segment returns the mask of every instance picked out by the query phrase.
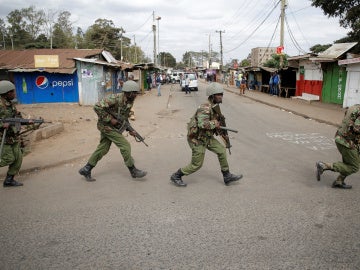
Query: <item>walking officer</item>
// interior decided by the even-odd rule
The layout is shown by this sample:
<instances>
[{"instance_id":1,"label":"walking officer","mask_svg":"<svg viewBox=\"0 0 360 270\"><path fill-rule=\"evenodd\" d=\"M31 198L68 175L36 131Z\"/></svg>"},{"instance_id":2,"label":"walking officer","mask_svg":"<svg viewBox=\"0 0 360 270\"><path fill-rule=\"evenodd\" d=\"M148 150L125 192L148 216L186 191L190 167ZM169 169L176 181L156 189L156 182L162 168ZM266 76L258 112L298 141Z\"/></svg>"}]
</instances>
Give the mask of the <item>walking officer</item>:
<instances>
[{"instance_id":1,"label":"walking officer","mask_svg":"<svg viewBox=\"0 0 360 270\"><path fill-rule=\"evenodd\" d=\"M91 170L96 166L98 162L109 150L112 142L119 148L125 164L128 168L132 177L135 178L141 178L145 176L147 172L137 169L134 164L134 160L131 154L131 148L130 144L120 132L123 122L119 122L113 115L120 116L124 121L128 121L129 115L135 99L140 90L138 85L135 81L129 80L123 84L122 92L118 94L113 94L107 97L95 104L94 109L98 116L98 120L97 127L100 132L100 142L95 151L90 158L85 166L79 170L79 173L85 177L87 181L92 181L96 180L91 175ZM132 131L128 133L133 136L137 135L135 131Z\"/></svg>"},{"instance_id":2,"label":"walking officer","mask_svg":"<svg viewBox=\"0 0 360 270\"><path fill-rule=\"evenodd\" d=\"M220 129L220 121L219 109L215 110L223 100L223 88L220 83L213 82L208 85L206 91L208 98L208 102L201 104L188 124L188 133L187 135L188 143L192 151L192 156L190 164L177 170L176 172L172 174L170 179L175 185L185 187L187 184L182 181L182 176L192 174L201 168L203 164L206 148L216 154L218 158L225 185L227 185L242 178L242 175L235 175L230 173L227 159L225 146L218 141L214 136L214 134L221 134Z\"/></svg>"},{"instance_id":3,"label":"walking officer","mask_svg":"<svg viewBox=\"0 0 360 270\"><path fill-rule=\"evenodd\" d=\"M360 104L349 107L347 110L341 125L338 129L335 135L335 141L337 148L340 153L342 157L342 161L337 162L333 163L327 163L320 161L316 162L317 175L317 179L319 182L321 176L325 170L329 170L340 173L339 175L332 185L333 188L350 189L353 187L345 183L345 179L346 177L359 171L360 163L360 157L359 153L360 149Z\"/></svg>"}]
</instances>

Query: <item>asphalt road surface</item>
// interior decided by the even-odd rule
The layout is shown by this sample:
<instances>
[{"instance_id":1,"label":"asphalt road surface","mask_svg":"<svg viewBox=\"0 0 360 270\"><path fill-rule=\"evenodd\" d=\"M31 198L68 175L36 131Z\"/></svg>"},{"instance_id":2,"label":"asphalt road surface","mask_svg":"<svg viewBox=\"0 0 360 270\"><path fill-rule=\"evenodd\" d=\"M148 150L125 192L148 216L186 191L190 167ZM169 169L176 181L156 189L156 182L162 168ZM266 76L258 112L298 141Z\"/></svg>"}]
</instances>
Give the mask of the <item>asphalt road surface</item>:
<instances>
[{"instance_id":1,"label":"asphalt road surface","mask_svg":"<svg viewBox=\"0 0 360 270\"><path fill-rule=\"evenodd\" d=\"M169 178L172 173L189 162L191 153L186 141L186 124L198 105L205 101L205 84L200 84L200 90L187 95L176 86L171 88L169 97L150 96L141 100L137 114L136 128L145 134L149 148L140 143L132 142L133 152L137 167L148 171L148 175L142 180L133 181L118 151L114 146L93 171L96 182L88 183L76 172L84 164L84 160L31 174L25 181L25 187L10 189L0 189L0 269L302 269L360 269L360 183L358 174L349 177L347 182L353 185L353 190L334 190L330 186L336 175L330 172L325 172L320 183L315 180L315 164L316 160L337 161L340 157L333 142L335 127L309 120L278 109L261 104L232 93L225 92L222 110L229 127L240 131L236 134L231 134L232 154L228 156L231 172L244 174L244 178L230 186L224 186L216 155L207 151L203 167L197 172L182 179L189 184L185 189L170 184Z\"/></svg>"}]
</instances>

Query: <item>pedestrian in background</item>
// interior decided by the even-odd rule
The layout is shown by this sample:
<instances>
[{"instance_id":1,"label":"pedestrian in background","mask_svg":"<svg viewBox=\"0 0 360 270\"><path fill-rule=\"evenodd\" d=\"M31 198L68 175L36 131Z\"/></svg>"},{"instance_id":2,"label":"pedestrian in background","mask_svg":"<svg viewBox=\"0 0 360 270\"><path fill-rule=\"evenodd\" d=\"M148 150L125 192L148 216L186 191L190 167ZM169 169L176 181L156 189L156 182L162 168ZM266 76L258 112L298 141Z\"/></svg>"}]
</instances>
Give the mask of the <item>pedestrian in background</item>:
<instances>
[{"instance_id":1,"label":"pedestrian in background","mask_svg":"<svg viewBox=\"0 0 360 270\"><path fill-rule=\"evenodd\" d=\"M277 95L279 95L280 85L280 79L279 75L275 70L273 77L273 95L279 96Z\"/></svg>"},{"instance_id":2,"label":"pedestrian in background","mask_svg":"<svg viewBox=\"0 0 360 270\"><path fill-rule=\"evenodd\" d=\"M185 94L191 93L189 87L190 83L190 79L188 75L186 75L185 78Z\"/></svg>"},{"instance_id":3,"label":"pedestrian in background","mask_svg":"<svg viewBox=\"0 0 360 270\"><path fill-rule=\"evenodd\" d=\"M15 180L14 177L19 171L21 167L23 158L21 148L20 135L19 137L20 130L6 122L0 122L0 133L2 140L1 144L0 163L0 167L9 166L6 177L3 183L3 187L12 187L23 186L23 184ZM5 81L0 81L0 119L9 118L22 118L21 113L17 111L15 105L12 101L16 96L15 89L15 85L9 81L3 80Z\"/></svg>"},{"instance_id":4,"label":"pedestrian in background","mask_svg":"<svg viewBox=\"0 0 360 270\"><path fill-rule=\"evenodd\" d=\"M185 187L187 184L182 181L182 176L194 173L202 167L205 156L205 151L207 149L213 152L217 155L223 177L223 182L227 185L242 178L242 175L235 175L230 173L227 159L225 146L218 141L214 136L216 134L221 134L220 125L220 115L214 109L215 106L219 106L222 102L224 90L221 84L217 83L211 83L207 86L206 93L208 97L208 102L201 105L195 113L188 124L188 132L187 137L188 143L192 151L191 163L184 167L179 169L171 175L170 179L176 186Z\"/></svg>"},{"instance_id":5,"label":"pedestrian in background","mask_svg":"<svg viewBox=\"0 0 360 270\"><path fill-rule=\"evenodd\" d=\"M137 95L140 90L138 85L136 82L129 80L124 83L122 93L118 94L113 94L103 99L95 104L94 109L98 116L98 120L97 127L100 132L100 142L95 151L90 158L85 166L79 170L79 173L85 177L87 181L95 181L90 174L92 170L102 158L103 156L107 154L113 142L119 149L125 164L128 168L132 177L135 178L143 178L148 172L140 170L135 167L134 160L131 154L131 147L129 143L119 130L121 130L124 123L115 118L112 114L121 116L124 120L122 121L128 121L130 111ZM137 132L129 132L130 135L135 136Z\"/></svg>"},{"instance_id":6,"label":"pedestrian in background","mask_svg":"<svg viewBox=\"0 0 360 270\"><path fill-rule=\"evenodd\" d=\"M158 75L157 73L156 79L157 91L158 91L157 95L160 96L161 96L161 88L162 78L160 72Z\"/></svg>"},{"instance_id":7,"label":"pedestrian in background","mask_svg":"<svg viewBox=\"0 0 360 270\"><path fill-rule=\"evenodd\" d=\"M273 82L273 75L275 74L271 73L270 72L269 87L269 95L272 95L270 96L274 95Z\"/></svg>"},{"instance_id":8,"label":"pedestrian in background","mask_svg":"<svg viewBox=\"0 0 360 270\"><path fill-rule=\"evenodd\" d=\"M130 110L129 117L130 120L135 121L136 117L135 116L135 112L133 106ZM129 74L128 77L128 81L134 81L134 76L133 74Z\"/></svg>"},{"instance_id":9,"label":"pedestrian in background","mask_svg":"<svg viewBox=\"0 0 360 270\"><path fill-rule=\"evenodd\" d=\"M341 125L338 129L335 135L335 141L337 148L340 153L342 157L342 161L337 162L333 163L327 163L320 161L316 162L317 175L317 179L319 182L321 176L325 170L329 170L340 173L339 175L332 185L333 188L350 189L353 187L345 183L345 179L346 177L359 171L360 163L360 157L359 153L360 149L360 104L349 107L347 110Z\"/></svg>"},{"instance_id":10,"label":"pedestrian in background","mask_svg":"<svg viewBox=\"0 0 360 270\"><path fill-rule=\"evenodd\" d=\"M151 84L152 86L152 82L151 75L149 74L147 74L146 80L147 86L147 90L150 91L152 87Z\"/></svg>"},{"instance_id":11,"label":"pedestrian in background","mask_svg":"<svg viewBox=\"0 0 360 270\"><path fill-rule=\"evenodd\" d=\"M246 77L247 76L243 75L240 82L240 94L244 95L245 93L245 91L247 87L247 82Z\"/></svg>"}]
</instances>

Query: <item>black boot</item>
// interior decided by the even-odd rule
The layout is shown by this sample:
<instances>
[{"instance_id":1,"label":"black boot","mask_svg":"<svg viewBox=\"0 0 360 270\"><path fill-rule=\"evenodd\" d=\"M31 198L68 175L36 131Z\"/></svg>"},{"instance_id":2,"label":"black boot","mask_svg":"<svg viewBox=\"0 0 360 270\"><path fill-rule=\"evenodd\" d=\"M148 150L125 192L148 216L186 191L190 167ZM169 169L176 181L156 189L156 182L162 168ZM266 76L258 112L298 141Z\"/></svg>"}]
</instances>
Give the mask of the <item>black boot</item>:
<instances>
[{"instance_id":1,"label":"black boot","mask_svg":"<svg viewBox=\"0 0 360 270\"><path fill-rule=\"evenodd\" d=\"M181 187L185 187L188 185L182 181L182 176L184 176L184 173L180 170L182 169L178 169L178 171L177 171L171 175L171 176L170 180L176 185Z\"/></svg>"},{"instance_id":2,"label":"black boot","mask_svg":"<svg viewBox=\"0 0 360 270\"><path fill-rule=\"evenodd\" d=\"M337 180L334 181L332 185L332 188L349 189L353 188L352 187L351 185L346 184L344 180L345 180L346 176L340 175L339 175L337 179Z\"/></svg>"},{"instance_id":3,"label":"black boot","mask_svg":"<svg viewBox=\"0 0 360 270\"><path fill-rule=\"evenodd\" d=\"M6 187L10 187L23 186L23 184L14 180L14 176L12 175L8 175L8 173L4 181L3 186Z\"/></svg>"},{"instance_id":4,"label":"black boot","mask_svg":"<svg viewBox=\"0 0 360 270\"><path fill-rule=\"evenodd\" d=\"M243 177L243 175L242 174L238 175L231 174L229 171L220 171L222 172L225 185L229 185L232 182L237 181Z\"/></svg>"},{"instance_id":5,"label":"black boot","mask_svg":"<svg viewBox=\"0 0 360 270\"><path fill-rule=\"evenodd\" d=\"M321 161L317 161L319 162L316 162L316 170L317 168L316 175L317 181L320 181L321 176L325 170L333 170L332 165Z\"/></svg>"},{"instance_id":6,"label":"black boot","mask_svg":"<svg viewBox=\"0 0 360 270\"><path fill-rule=\"evenodd\" d=\"M89 164L88 162L84 167L79 170L79 174L83 175L86 179L86 181L92 182L90 181L95 181L95 180L91 175L91 170L95 167Z\"/></svg>"},{"instance_id":7,"label":"black boot","mask_svg":"<svg viewBox=\"0 0 360 270\"><path fill-rule=\"evenodd\" d=\"M138 169L133 165L132 167L128 167L128 168L130 172L132 177L135 178L140 178L144 177L147 173L148 172L144 171Z\"/></svg>"}]
</instances>

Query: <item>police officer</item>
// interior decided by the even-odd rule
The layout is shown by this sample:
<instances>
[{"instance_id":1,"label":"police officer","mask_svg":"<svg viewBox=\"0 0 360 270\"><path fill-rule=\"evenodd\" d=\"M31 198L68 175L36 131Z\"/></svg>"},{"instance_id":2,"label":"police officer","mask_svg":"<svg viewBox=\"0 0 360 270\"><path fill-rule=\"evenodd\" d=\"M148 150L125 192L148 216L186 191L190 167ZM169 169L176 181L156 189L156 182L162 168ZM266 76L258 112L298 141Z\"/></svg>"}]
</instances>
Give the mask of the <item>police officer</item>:
<instances>
[{"instance_id":1,"label":"police officer","mask_svg":"<svg viewBox=\"0 0 360 270\"><path fill-rule=\"evenodd\" d=\"M219 119L219 115L214 111L213 107L222 103L223 95L223 88L220 83L213 82L208 85L206 91L208 98L208 102L200 105L196 112L188 124L188 132L187 137L189 145L192 151L192 156L191 163L172 174L170 180L177 186L185 187L187 184L182 181L182 176L192 174L201 168L203 164L206 149L207 149L217 154L223 176L224 183L227 185L242 178L242 175L235 175L230 173L226 155L226 147L213 137L215 133L217 133L220 126Z\"/></svg>"},{"instance_id":2,"label":"police officer","mask_svg":"<svg viewBox=\"0 0 360 270\"><path fill-rule=\"evenodd\" d=\"M317 174L317 180L319 181L322 174L325 170L329 170L340 173L339 175L332 185L333 188L347 189L351 189L353 187L345 183L345 179L346 177L359 171L360 163L360 157L359 153L360 149L360 104L349 107L345 114L344 118L341 125L338 129L335 135L335 142L339 152L342 156L342 162L328 163L320 161L316 162Z\"/></svg>"},{"instance_id":3,"label":"police officer","mask_svg":"<svg viewBox=\"0 0 360 270\"><path fill-rule=\"evenodd\" d=\"M130 80L124 83L121 94L113 94L107 97L95 104L94 109L98 116L97 128L99 129L101 135L100 142L95 151L90 158L85 166L79 170L79 173L85 177L87 181L92 181L96 180L91 175L91 170L96 166L98 162L109 150L112 142L119 148L125 164L128 168L132 177L135 178L141 178L145 176L147 172L137 169L134 164L134 160L131 154L131 148L130 144L122 134L118 132L118 130L122 123L119 123L117 119L110 114L109 111L116 115L120 115L124 119L128 119L132 107L137 94L140 90L138 84L135 82ZM136 132L129 132L131 136L135 136Z\"/></svg>"},{"instance_id":4,"label":"police officer","mask_svg":"<svg viewBox=\"0 0 360 270\"><path fill-rule=\"evenodd\" d=\"M3 184L4 187L13 187L22 186L23 184L15 180L14 177L19 171L21 167L22 163L22 152L20 146L19 130L5 122L0 122L0 130L1 138L3 138L1 151L0 156L1 160L0 163L0 167L9 166L6 177ZM15 90L14 84L9 81L3 80L5 81L0 81L0 119L9 118L15 118L13 117L22 118L21 113L17 111L16 107L12 102L16 95Z\"/></svg>"}]
</instances>

